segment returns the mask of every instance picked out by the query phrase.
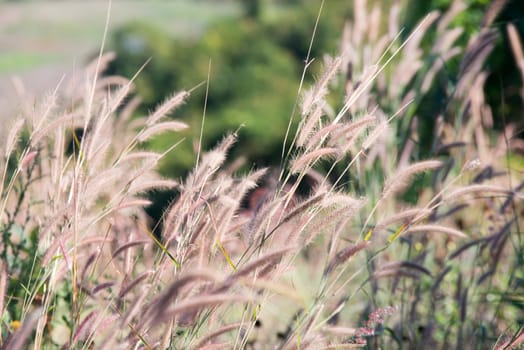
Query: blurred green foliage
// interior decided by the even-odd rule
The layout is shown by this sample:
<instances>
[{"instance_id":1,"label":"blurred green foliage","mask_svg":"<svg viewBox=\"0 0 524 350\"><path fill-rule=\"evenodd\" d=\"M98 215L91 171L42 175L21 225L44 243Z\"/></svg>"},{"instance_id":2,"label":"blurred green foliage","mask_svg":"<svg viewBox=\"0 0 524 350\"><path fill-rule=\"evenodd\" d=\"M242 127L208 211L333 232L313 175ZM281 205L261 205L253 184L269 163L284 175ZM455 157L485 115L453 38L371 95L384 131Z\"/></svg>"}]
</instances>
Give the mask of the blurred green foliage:
<instances>
[{"instance_id":1,"label":"blurred green foliage","mask_svg":"<svg viewBox=\"0 0 524 350\"><path fill-rule=\"evenodd\" d=\"M209 79L209 90L206 98L206 84L202 84L194 90L188 102L172 115L189 123L191 127L184 133L159 136L152 143L152 147L164 149L182 138L186 138L165 160L161 167L162 173L172 177L184 176L194 165L205 104L207 106L201 149L209 149L228 131L242 129L232 158L241 155L247 159L246 167L278 164L281 160L282 143L292 114L302 72L320 7L320 1L243 1L244 17L220 21L208 28L199 40L174 38L149 23L129 23L115 32L111 43L118 56L108 73L131 77L151 57L150 61L136 79L137 91L144 101L141 113L147 113L175 91L192 88ZM523 6L511 2L492 25L500 32L500 39L486 64L491 73L486 88L486 94L495 111L495 121L499 129L502 125L501 112L510 121L519 120L522 109L519 93L520 78L506 38L505 25L509 22L515 23L524 38L523 22L518 18L524 18ZM460 57L452 60L437 74L432 87L425 95L417 96L407 115L424 117L418 122L422 142L418 150L422 158L433 151L434 123L439 115L446 115L460 69ZM351 15L349 6L343 2L325 1L309 58L315 60L308 70L306 84L315 79L323 55L336 53L344 21ZM464 32L458 42L465 47L472 36L477 33L490 2L486 0L467 0L468 9L455 18L451 25L463 27ZM405 36L431 9L445 11L451 4L451 0L422 1L406 1L408 11L404 12ZM424 66L410 83L404 87L404 91L418 91L427 72L438 58L428 52L424 57ZM384 108L390 105L392 114L398 110L400 101L379 101ZM423 42L429 52L434 34L430 31ZM399 126L399 142L402 144L407 125L403 124ZM408 116L403 122L411 120Z\"/></svg>"},{"instance_id":2,"label":"blurred green foliage","mask_svg":"<svg viewBox=\"0 0 524 350\"><path fill-rule=\"evenodd\" d=\"M174 91L192 88L209 78L209 83L202 148L207 149L215 144L228 131L241 129L238 143L234 151L248 159L247 167L276 164L281 160L282 144L292 114L301 76L319 9L319 3L310 2L299 11L289 4L276 11L277 15L267 16L250 13L243 18L236 18L222 21L211 26L198 41L174 38L149 23L132 22L117 30L112 36L112 48L118 55L108 73L132 77L149 58L152 59L136 79L137 92L143 99L142 114L151 111ZM188 102L181 108L174 112L173 117L182 119L192 125L184 134L171 134L158 137L151 143L154 148L165 149L181 138L186 138L164 162L161 167L161 172L168 176L177 177L185 175L194 165L195 157L206 100L206 85L202 84L194 90ZM324 53L335 53L340 33L346 12L339 12L340 6L330 5L323 8L323 15L337 20L323 19L318 25L310 56L316 59L305 79L312 80Z\"/></svg>"}]
</instances>

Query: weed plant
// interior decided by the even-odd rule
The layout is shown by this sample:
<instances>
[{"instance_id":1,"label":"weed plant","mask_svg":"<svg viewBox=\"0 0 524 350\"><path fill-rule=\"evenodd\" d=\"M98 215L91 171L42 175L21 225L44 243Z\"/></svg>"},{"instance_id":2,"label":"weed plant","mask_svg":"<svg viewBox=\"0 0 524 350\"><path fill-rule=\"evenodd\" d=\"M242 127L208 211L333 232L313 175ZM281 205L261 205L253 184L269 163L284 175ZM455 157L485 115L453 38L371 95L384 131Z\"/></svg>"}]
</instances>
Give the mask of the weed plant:
<instances>
[{"instance_id":1,"label":"weed plant","mask_svg":"<svg viewBox=\"0 0 524 350\"><path fill-rule=\"evenodd\" d=\"M193 172L180 182L160 177L154 169L165 154L176 151L177 142L162 154L147 150L143 144L160 133L185 129L185 124L167 117L191 95L190 91L177 92L145 117L131 117L140 100L132 95L134 81L121 77L100 78L112 55L102 55L86 71L85 86L77 86L66 99L52 92L13 124L2 146L0 193L0 300L1 344L5 349L42 348L87 349L252 349L419 348L496 349L523 348L524 245L521 228L524 179L517 161L523 142L513 137L516 125L509 125L498 134L491 130L493 116L483 97L483 64L493 35L486 28L464 50L454 46L458 30L447 27L458 7L443 15L430 14L404 42L398 42L398 7L393 6L385 31L379 9L368 9L363 1L355 1L355 19L345 27L340 56L324 58L324 72L310 88L301 87L295 113L300 119L297 134L288 134L293 147L283 150L281 170L257 169L239 175L225 160L238 135L229 133L213 150L199 154ZM448 105L436 124L431 157L420 159L417 120L425 116L408 114L410 106L431 84L433 78L447 59L460 54L463 66ZM179 194L166 210L157 235L144 212L148 190L174 188ZM424 81L412 89L405 89L423 66L422 40L429 27L436 26L438 35L431 51L441 57L424 74ZM519 38L509 24L515 57L521 63L523 55ZM264 191L246 207L246 198L262 183ZM309 193L299 195L299 187L308 178Z\"/></svg>"}]
</instances>

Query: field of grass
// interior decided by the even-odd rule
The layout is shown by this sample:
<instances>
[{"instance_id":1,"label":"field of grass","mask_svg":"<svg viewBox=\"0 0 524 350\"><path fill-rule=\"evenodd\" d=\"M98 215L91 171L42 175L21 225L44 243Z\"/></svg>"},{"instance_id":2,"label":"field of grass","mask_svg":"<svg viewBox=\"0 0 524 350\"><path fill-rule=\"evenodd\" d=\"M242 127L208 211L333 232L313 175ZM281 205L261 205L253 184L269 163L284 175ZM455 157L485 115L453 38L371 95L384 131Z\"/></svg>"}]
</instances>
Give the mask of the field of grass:
<instances>
[{"instance_id":1,"label":"field of grass","mask_svg":"<svg viewBox=\"0 0 524 350\"><path fill-rule=\"evenodd\" d=\"M443 16L429 14L404 41L397 36L401 1L388 14L366 7L365 1L355 1L354 17L343 30L339 55L314 58L323 61L323 68L314 84L301 86L295 108L299 127L282 155L281 169L254 168L248 173L237 173L239 161L227 157L243 129L228 134L211 150L198 150L194 170L180 181L161 177L156 168L167 153L177 152L178 138L164 151L154 152L146 148L147 142L161 133L183 131L188 125L168 115L192 97L191 91L178 91L146 115L134 116L141 97L134 95L131 77L107 77L102 74L112 57L106 54L84 69L90 80L65 92L42 95L35 104L28 100L0 147L0 346L7 349L348 349L520 349L524 348L524 246L523 225L524 173L512 162L521 157L524 142L515 136L518 125L506 125L503 130L493 130L493 112L484 97L485 57L481 51L491 46L483 30L465 47L455 46L458 30L449 26L456 9ZM419 151L423 136L417 126L425 116L409 114L410 105L427 92L440 69L457 54L462 68L448 97L447 109L437 119L431 155ZM149 191L168 188L178 192L159 222L152 222L145 211ZM431 55L438 56L426 72L420 86L412 82L426 63L423 46L429 46ZM524 57L521 40L510 23L507 27L515 57ZM486 26L496 17L488 10ZM388 20L389 26L382 29L376 24ZM426 36L439 39L423 43Z\"/></svg>"}]
</instances>

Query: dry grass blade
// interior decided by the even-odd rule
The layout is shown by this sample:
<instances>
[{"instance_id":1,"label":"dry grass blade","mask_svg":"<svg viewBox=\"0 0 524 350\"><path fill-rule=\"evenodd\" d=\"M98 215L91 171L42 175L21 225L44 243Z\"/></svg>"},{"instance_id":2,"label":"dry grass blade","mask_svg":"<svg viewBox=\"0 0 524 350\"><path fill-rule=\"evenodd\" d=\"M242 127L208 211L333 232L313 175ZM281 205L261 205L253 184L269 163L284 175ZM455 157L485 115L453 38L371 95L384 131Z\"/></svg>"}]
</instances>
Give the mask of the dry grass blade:
<instances>
[{"instance_id":1,"label":"dry grass blade","mask_svg":"<svg viewBox=\"0 0 524 350\"><path fill-rule=\"evenodd\" d=\"M430 170L439 168L444 164L440 161L436 160L428 160L416 163L399 170L387 180L384 186L382 197L386 198L391 195L399 192L403 190L409 183L409 181L413 175Z\"/></svg>"}]
</instances>

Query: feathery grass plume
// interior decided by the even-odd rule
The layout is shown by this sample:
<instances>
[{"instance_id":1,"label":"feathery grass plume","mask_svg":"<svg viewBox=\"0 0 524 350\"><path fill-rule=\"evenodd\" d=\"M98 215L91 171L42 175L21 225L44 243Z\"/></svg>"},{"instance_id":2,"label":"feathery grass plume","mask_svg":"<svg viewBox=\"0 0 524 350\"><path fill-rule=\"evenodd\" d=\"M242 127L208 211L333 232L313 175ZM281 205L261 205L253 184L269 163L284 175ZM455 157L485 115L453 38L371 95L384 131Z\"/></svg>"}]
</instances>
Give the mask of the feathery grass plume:
<instances>
[{"instance_id":1,"label":"feathery grass plume","mask_svg":"<svg viewBox=\"0 0 524 350\"><path fill-rule=\"evenodd\" d=\"M150 126L154 125L161 119L165 117L174 109L175 109L184 103L187 98L191 94L186 91L182 91L177 93L170 97L166 98L166 100L157 107L153 113L148 116L146 122L146 126Z\"/></svg>"},{"instance_id":2,"label":"feathery grass plume","mask_svg":"<svg viewBox=\"0 0 524 350\"><path fill-rule=\"evenodd\" d=\"M498 36L496 31L485 28L483 28L478 36L473 40L472 40L468 46L460 64L458 79L457 93L461 96L467 95L467 90L470 85L470 81L481 71L483 62L485 62L486 58L493 49L494 43Z\"/></svg>"},{"instance_id":3,"label":"feathery grass plume","mask_svg":"<svg viewBox=\"0 0 524 350\"><path fill-rule=\"evenodd\" d=\"M415 174L439 168L444 164L438 160L426 160L408 166L404 168L400 169L385 182L384 188L382 194L382 198L386 198L393 194L397 193L403 190L409 183L410 178Z\"/></svg>"},{"instance_id":4,"label":"feathery grass plume","mask_svg":"<svg viewBox=\"0 0 524 350\"><path fill-rule=\"evenodd\" d=\"M154 274L154 271L145 271L138 276L133 280L125 284L122 284L120 290L118 294L118 298L122 298L128 294L131 291L139 284L145 279L149 277L153 274Z\"/></svg>"},{"instance_id":5,"label":"feathery grass plume","mask_svg":"<svg viewBox=\"0 0 524 350\"><path fill-rule=\"evenodd\" d=\"M333 233L333 237L337 235L339 230L344 229L346 223L350 221L366 203L366 199L360 199L356 200L349 196L341 201L342 196L333 200L325 200L326 209L328 209L325 214L316 216L311 224L309 224L308 231L312 232L312 235L304 240L305 243L309 243L315 236L328 230L334 225L340 228ZM346 201L346 205L344 205L344 201Z\"/></svg>"},{"instance_id":6,"label":"feathery grass plume","mask_svg":"<svg viewBox=\"0 0 524 350\"><path fill-rule=\"evenodd\" d=\"M488 193L492 193L504 195L504 196L511 195L511 191L510 191L503 187L497 185L477 184L469 185L454 190L444 195L444 201L453 201L461 197L469 194L482 195L487 195Z\"/></svg>"},{"instance_id":7,"label":"feathery grass plume","mask_svg":"<svg viewBox=\"0 0 524 350\"><path fill-rule=\"evenodd\" d=\"M14 332L7 340L5 344L5 349L15 350L19 350L26 349L25 345L28 341L32 331L33 331L40 317L42 312L42 308L37 308L28 314L23 321L21 327Z\"/></svg>"},{"instance_id":8,"label":"feathery grass plume","mask_svg":"<svg viewBox=\"0 0 524 350\"><path fill-rule=\"evenodd\" d=\"M108 102L108 109L107 113L110 114L114 113L115 111L123 105L124 101L134 90L134 86L133 82L121 77L111 77L114 79L109 79L108 84L115 84L119 85L119 87L114 95L115 96L111 96ZM115 79L115 81L111 80Z\"/></svg>"},{"instance_id":9,"label":"feathery grass plume","mask_svg":"<svg viewBox=\"0 0 524 350\"><path fill-rule=\"evenodd\" d=\"M160 315L164 312L167 306L172 303L172 301L177 299L180 290L184 287L194 282L208 281L211 282L215 282L218 276L209 271L199 270L186 273L179 277L169 286L165 290L165 291L153 300L143 313L142 324L145 324L155 320Z\"/></svg>"},{"instance_id":10,"label":"feathery grass plume","mask_svg":"<svg viewBox=\"0 0 524 350\"><path fill-rule=\"evenodd\" d=\"M83 281L85 280L89 269L95 261L99 255L97 252L90 254L84 265L84 266L80 275L80 280Z\"/></svg>"},{"instance_id":11,"label":"feathery grass plume","mask_svg":"<svg viewBox=\"0 0 524 350\"><path fill-rule=\"evenodd\" d=\"M119 255L121 253L130 248L140 245L144 245L151 242L148 240L140 240L136 241L132 241L125 244L117 248L112 254L111 258L113 259Z\"/></svg>"},{"instance_id":12,"label":"feathery grass plume","mask_svg":"<svg viewBox=\"0 0 524 350\"><path fill-rule=\"evenodd\" d=\"M321 204L323 208L358 208L362 207L363 203L366 200L363 198L354 198L353 196L345 194L341 192L333 192L328 194L327 194L322 198L322 202Z\"/></svg>"},{"instance_id":13,"label":"feathery grass plume","mask_svg":"<svg viewBox=\"0 0 524 350\"><path fill-rule=\"evenodd\" d=\"M111 211L111 212L115 212L126 208L141 208L146 207L152 204L152 201L150 200L138 198L130 198L126 200L119 203L115 205Z\"/></svg>"},{"instance_id":14,"label":"feathery grass plume","mask_svg":"<svg viewBox=\"0 0 524 350\"><path fill-rule=\"evenodd\" d=\"M324 103L323 100L328 91L327 87L329 83L336 75L339 69L340 65L342 61L340 57L333 58L335 59L326 58L326 67L324 72L319 81L315 84L313 88L305 93L304 94L302 105L302 115L307 115L314 105Z\"/></svg>"},{"instance_id":15,"label":"feathery grass plume","mask_svg":"<svg viewBox=\"0 0 524 350\"><path fill-rule=\"evenodd\" d=\"M459 230L452 228L440 225L432 224L421 224L417 225L409 226L403 235L414 233L431 233L436 232L441 233L459 238L466 238L469 236Z\"/></svg>"},{"instance_id":16,"label":"feathery grass plume","mask_svg":"<svg viewBox=\"0 0 524 350\"><path fill-rule=\"evenodd\" d=\"M323 158L330 157L336 157L339 153L339 149L331 147L323 147L325 148L320 148L312 151L308 153L301 155L293 160L290 169L291 173L295 174L306 171L307 169L312 167L314 163Z\"/></svg>"},{"instance_id":17,"label":"feathery grass plume","mask_svg":"<svg viewBox=\"0 0 524 350\"><path fill-rule=\"evenodd\" d=\"M65 113L61 116L56 118L50 122L46 125L43 125L39 128L33 130L30 137L31 147L36 148L38 147L44 137L50 137L51 132L59 130L63 127L66 128L80 128L82 125L81 121L80 116L75 113Z\"/></svg>"},{"instance_id":18,"label":"feathery grass plume","mask_svg":"<svg viewBox=\"0 0 524 350\"><path fill-rule=\"evenodd\" d=\"M17 120L12 127L9 128L9 132L6 139L5 144L4 155L6 159L10 157L13 151L16 147L20 133L25 123L25 119L22 118Z\"/></svg>"},{"instance_id":19,"label":"feathery grass plume","mask_svg":"<svg viewBox=\"0 0 524 350\"><path fill-rule=\"evenodd\" d=\"M370 133L363 142L362 145L362 149L364 150L368 150L371 146L375 144L377 140L389 127L389 121L385 120L381 122L370 132Z\"/></svg>"},{"instance_id":20,"label":"feathery grass plume","mask_svg":"<svg viewBox=\"0 0 524 350\"><path fill-rule=\"evenodd\" d=\"M105 282L99 284L92 289L91 294L92 295L94 296L95 295L99 292L103 290L108 289L114 286L115 284L115 282Z\"/></svg>"},{"instance_id":21,"label":"feathery grass plume","mask_svg":"<svg viewBox=\"0 0 524 350\"><path fill-rule=\"evenodd\" d=\"M375 230L382 230L394 223L403 222L412 222L415 218L417 222L428 217L432 212L432 210L425 208L409 208L399 211L399 212L380 221L375 225Z\"/></svg>"},{"instance_id":22,"label":"feathery grass plume","mask_svg":"<svg viewBox=\"0 0 524 350\"><path fill-rule=\"evenodd\" d=\"M225 325L207 334L203 337L202 338L195 341L196 345L193 347L196 349L200 349L205 345L212 345L210 344L205 344L213 340L217 337L226 333L233 331L237 331L241 329L245 325L242 323L235 323L231 324Z\"/></svg>"},{"instance_id":23,"label":"feathery grass plume","mask_svg":"<svg viewBox=\"0 0 524 350\"><path fill-rule=\"evenodd\" d=\"M185 181L185 186L186 190L190 189L199 192L206 183L225 161L227 153L232 146L236 142L237 136L235 132L227 136L212 150L203 155L200 162L190 174Z\"/></svg>"},{"instance_id":24,"label":"feathery grass plume","mask_svg":"<svg viewBox=\"0 0 524 350\"><path fill-rule=\"evenodd\" d=\"M89 336L89 335L93 330L95 320L93 319L97 316L97 312L93 311L92 311L81 321L73 336L72 343L73 344L78 344L82 339L82 341L86 341ZM66 344L69 345L65 347L68 347L72 344Z\"/></svg>"},{"instance_id":25,"label":"feathery grass plume","mask_svg":"<svg viewBox=\"0 0 524 350\"><path fill-rule=\"evenodd\" d=\"M459 47L453 47L453 46L461 35L462 35L464 30L461 28L454 28L447 30L440 30L441 35L434 44L431 51L436 54L442 54L444 55L442 63L448 61L450 57L454 56L461 51ZM438 27L443 23L442 19L438 23ZM429 68L431 72L434 68ZM452 51L454 53L448 53Z\"/></svg>"},{"instance_id":26,"label":"feathery grass plume","mask_svg":"<svg viewBox=\"0 0 524 350\"><path fill-rule=\"evenodd\" d=\"M503 203L500 207L499 212L501 214L505 213L510 205L514 205L514 200L517 193L521 193L523 191L524 187L524 181L523 181L513 189L512 193Z\"/></svg>"},{"instance_id":27,"label":"feathery grass plume","mask_svg":"<svg viewBox=\"0 0 524 350\"><path fill-rule=\"evenodd\" d=\"M122 162L135 161L142 161L150 159L153 159L155 163L156 163L160 156L158 153L150 151L138 151L130 153L124 155L120 158L118 159L117 164Z\"/></svg>"},{"instance_id":28,"label":"feathery grass plume","mask_svg":"<svg viewBox=\"0 0 524 350\"><path fill-rule=\"evenodd\" d=\"M515 349L519 349L524 343L524 326L520 325L517 331L511 336L502 337L502 336L497 339L497 343L494 349L496 350ZM511 332L509 329L507 333Z\"/></svg>"},{"instance_id":29,"label":"feathery grass plume","mask_svg":"<svg viewBox=\"0 0 524 350\"><path fill-rule=\"evenodd\" d=\"M493 167L488 165L489 166L484 167L481 171L476 174L472 181L472 183L478 184L484 182L485 180L489 180L493 178L495 174L494 173L494 169Z\"/></svg>"},{"instance_id":30,"label":"feathery grass plume","mask_svg":"<svg viewBox=\"0 0 524 350\"><path fill-rule=\"evenodd\" d=\"M135 194L144 193L153 189L162 190L170 189L174 189L180 186L179 182L174 180L164 179L159 178L157 179L145 179L145 181L140 181L144 179L139 178L129 187L128 194Z\"/></svg>"},{"instance_id":31,"label":"feathery grass plume","mask_svg":"<svg viewBox=\"0 0 524 350\"><path fill-rule=\"evenodd\" d=\"M438 290L445 277L448 273L452 271L452 267L448 265L437 275L433 282L431 290L432 294L435 294Z\"/></svg>"},{"instance_id":32,"label":"feathery grass plume","mask_svg":"<svg viewBox=\"0 0 524 350\"><path fill-rule=\"evenodd\" d=\"M105 52L95 59L91 60L85 68L85 74L88 76L92 76L96 74L99 75L108 69L109 65L116 57L116 52Z\"/></svg>"},{"instance_id":33,"label":"feathery grass plume","mask_svg":"<svg viewBox=\"0 0 524 350\"><path fill-rule=\"evenodd\" d=\"M150 295L151 289L151 285L141 285L141 288L137 288L136 295L129 303L129 309L126 309L125 314L121 315L119 324L122 326L126 326L131 323L137 314L137 313L141 312L140 318L141 320L148 315L143 312L146 310L147 304L147 299ZM109 342L111 338L106 340Z\"/></svg>"},{"instance_id":34,"label":"feathery grass plume","mask_svg":"<svg viewBox=\"0 0 524 350\"><path fill-rule=\"evenodd\" d=\"M223 195L219 198L220 206L216 212L216 217L220 218L221 224L215 226L215 240L217 239L221 240L232 232L234 232L234 228L239 223L236 217L240 209L242 201L248 192L250 190L256 187L259 180L267 173L267 169L260 169L262 170L255 171L240 179L228 179L221 177L217 178L218 188L223 190Z\"/></svg>"},{"instance_id":35,"label":"feathery grass plume","mask_svg":"<svg viewBox=\"0 0 524 350\"><path fill-rule=\"evenodd\" d=\"M508 0L495 0L490 3L490 5L484 15L482 22L482 27L490 27L494 22L498 16L504 9L507 4L508 4Z\"/></svg>"},{"instance_id":36,"label":"feathery grass plume","mask_svg":"<svg viewBox=\"0 0 524 350\"><path fill-rule=\"evenodd\" d=\"M376 123L377 119L374 115L367 115L354 120L350 121L352 122L342 124L337 128L333 130L330 134L331 142L338 142L340 141L344 143L344 151L350 148L353 141L356 140L359 135L370 126Z\"/></svg>"},{"instance_id":37,"label":"feathery grass plume","mask_svg":"<svg viewBox=\"0 0 524 350\"><path fill-rule=\"evenodd\" d=\"M297 216L304 213L318 203L324 199L327 193L318 193L298 204L289 212L285 215L279 223L281 225L291 220Z\"/></svg>"},{"instance_id":38,"label":"feathery grass plume","mask_svg":"<svg viewBox=\"0 0 524 350\"><path fill-rule=\"evenodd\" d=\"M465 203L464 203L453 206L449 209L443 213L439 213L435 210L431 216L430 219L432 221L439 221L445 218L450 217L455 214L469 207L469 204Z\"/></svg>"},{"instance_id":39,"label":"feathery grass plume","mask_svg":"<svg viewBox=\"0 0 524 350\"><path fill-rule=\"evenodd\" d=\"M145 129L138 134L137 137L138 142L143 142L158 134L170 131L174 131L176 132L181 131L189 127L186 123L179 121L171 121L167 122L164 122L153 125Z\"/></svg>"},{"instance_id":40,"label":"feathery grass plume","mask_svg":"<svg viewBox=\"0 0 524 350\"><path fill-rule=\"evenodd\" d=\"M444 68L447 62L451 61L451 59L457 56L461 53L461 49L457 46L446 51L441 55L441 59L435 61L428 71L425 74L424 79L419 90L423 93L427 93L433 85L434 80L436 75ZM459 30L455 33L448 33L453 36L448 40L455 40L462 34L462 30Z\"/></svg>"},{"instance_id":41,"label":"feathery grass plume","mask_svg":"<svg viewBox=\"0 0 524 350\"><path fill-rule=\"evenodd\" d=\"M273 265L278 264L282 257L297 247L288 247L274 251L270 251L265 254L260 256L253 260L251 260L240 268L232 275L226 279L225 284L231 287L232 282L240 278L245 276L258 268L262 269L269 265Z\"/></svg>"},{"instance_id":42,"label":"feathery grass plume","mask_svg":"<svg viewBox=\"0 0 524 350\"><path fill-rule=\"evenodd\" d=\"M327 276L336 268L347 261L350 258L360 251L368 247L370 241L362 241L358 243L350 246L338 251L335 255L330 261L324 271L323 276Z\"/></svg>"},{"instance_id":43,"label":"feathery grass plume","mask_svg":"<svg viewBox=\"0 0 524 350\"><path fill-rule=\"evenodd\" d=\"M316 103L312 112L308 113L307 117L303 118L300 125L298 132L298 138L297 136L296 146L300 147L304 146L306 142L309 138L315 129L320 123L321 118L324 112L322 106Z\"/></svg>"},{"instance_id":44,"label":"feathery grass plume","mask_svg":"<svg viewBox=\"0 0 524 350\"><path fill-rule=\"evenodd\" d=\"M460 141L455 141L438 146L434 152L437 155L442 155L447 153L451 150L455 148L463 148L467 146L468 145L464 142Z\"/></svg>"},{"instance_id":45,"label":"feathery grass plume","mask_svg":"<svg viewBox=\"0 0 524 350\"><path fill-rule=\"evenodd\" d=\"M431 272L423 266L417 263L410 261L395 261L381 266L373 273L372 278L376 279L384 277L394 277L399 276L415 278L419 279L419 273L422 273L428 276L432 276Z\"/></svg>"},{"instance_id":46,"label":"feathery grass plume","mask_svg":"<svg viewBox=\"0 0 524 350\"><path fill-rule=\"evenodd\" d=\"M138 108L142 102L143 102L141 97L138 95L134 95L136 96L131 97L129 101L126 102L121 111L119 117L117 121L117 130L118 128L119 127L125 127L125 126L130 120L133 115L133 114Z\"/></svg>"},{"instance_id":47,"label":"feathery grass plume","mask_svg":"<svg viewBox=\"0 0 524 350\"><path fill-rule=\"evenodd\" d=\"M252 296L228 293L221 294L216 294L196 296L189 299L178 301L175 305L171 307L164 305L165 309L159 315L158 319L153 320L152 326L154 326L167 320L169 320L182 313L193 312L197 312L203 308L214 307L224 304L231 303L245 303L256 302L258 299Z\"/></svg>"},{"instance_id":48,"label":"feathery grass plume","mask_svg":"<svg viewBox=\"0 0 524 350\"><path fill-rule=\"evenodd\" d=\"M40 129L55 111L57 106L58 90L63 80L63 77L54 90L50 93L46 94L42 100L37 105L36 111L32 115L30 128L33 130L37 130Z\"/></svg>"},{"instance_id":49,"label":"feathery grass plume","mask_svg":"<svg viewBox=\"0 0 524 350\"><path fill-rule=\"evenodd\" d=\"M308 138L305 145L306 149L314 149L320 147L322 147L322 145L329 135L336 130L342 127L342 125L338 124L330 124L320 129Z\"/></svg>"},{"instance_id":50,"label":"feathery grass plume","mask_svg":"<svg viewBox=\"0 0 524 350\"><path fill-rule=\"evenodd\" d=\"M256 207L254 213L244 230L244 235L248 240L251 243L255 241L259 238L261 232L265 229L268 224L272 223L272 219L277 212L282 211L285 204L286 198L283 196L277 196L271 199L271 201L267 202L261 202L257 208Z\"/></svg>"}]
</instances>

